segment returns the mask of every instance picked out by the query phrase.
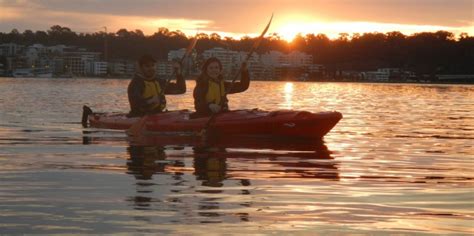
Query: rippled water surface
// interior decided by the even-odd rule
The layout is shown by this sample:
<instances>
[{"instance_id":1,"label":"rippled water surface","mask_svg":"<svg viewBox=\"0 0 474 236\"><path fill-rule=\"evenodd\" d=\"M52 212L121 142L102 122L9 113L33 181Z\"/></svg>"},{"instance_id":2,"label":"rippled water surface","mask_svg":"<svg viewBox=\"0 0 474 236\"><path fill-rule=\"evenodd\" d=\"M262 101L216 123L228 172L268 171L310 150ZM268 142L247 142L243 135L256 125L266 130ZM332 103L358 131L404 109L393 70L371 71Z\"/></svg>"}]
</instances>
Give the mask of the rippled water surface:
<instances>
[{"instance_id":1,"label":"rippled water surface","mask_svg":"<svg viewBox=\"0 0 474 236\"><path fill-rule=\"evenodd\" d=\"M123 132L81 128L80 122L82 105L87 104L97 111L128 111L126 92L128 80L100 79L22 79L0 78L0 234L103 233L203 234L211 232L219 234L323 234L327 233L398 234L474 234L474 86L393 84L252 82L249 91L230 96L232 109L257 108L266 110L287 109L318 111L338 110L345 117L324 139L300 150L281 144L276 148L235 148L199 150L187 145L147 146L131 146ZM189 80L187 95L168 97L169 109L192 109L192 89L195 84Z\"/></svg>"}]
</instances>

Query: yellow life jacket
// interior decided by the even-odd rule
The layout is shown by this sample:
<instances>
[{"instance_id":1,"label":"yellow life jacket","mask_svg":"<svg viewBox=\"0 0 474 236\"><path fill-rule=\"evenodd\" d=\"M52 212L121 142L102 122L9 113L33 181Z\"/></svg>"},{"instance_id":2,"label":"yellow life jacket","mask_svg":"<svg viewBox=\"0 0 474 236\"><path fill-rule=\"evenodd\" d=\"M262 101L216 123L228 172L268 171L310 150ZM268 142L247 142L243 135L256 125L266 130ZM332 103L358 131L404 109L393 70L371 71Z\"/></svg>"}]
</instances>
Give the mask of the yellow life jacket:
<instances>
[{"instance_id":1,"label":"yellow life jacket","mask_svg":"<svg viewBox=\"0 0 474 236\"><path fill-rule=\"evenodd\" d=\"M223 105L221 103L224 98L225 94L225 87L224 82L225 81L221 80L218 82L217 82L213 80L209 80L208 84L208 88L206 96L206 99L207 103L213 103Z\"/></svg>"},{"instance_id":2,"label":"yellow life jacket","mask_svg":"<svg viewBox=\"0 0 474 236\"><path fill-rule=\"evenodd\" d=\"M145 112L160 111L164 110L166 106L166 102L162 93L161 87L158 81L156 80L144 80L144 88L142 96L145 99L150 99L154 96L158 96L160 99L160 103L150 104L145 108Z\"/></svg>"}]
</instances>

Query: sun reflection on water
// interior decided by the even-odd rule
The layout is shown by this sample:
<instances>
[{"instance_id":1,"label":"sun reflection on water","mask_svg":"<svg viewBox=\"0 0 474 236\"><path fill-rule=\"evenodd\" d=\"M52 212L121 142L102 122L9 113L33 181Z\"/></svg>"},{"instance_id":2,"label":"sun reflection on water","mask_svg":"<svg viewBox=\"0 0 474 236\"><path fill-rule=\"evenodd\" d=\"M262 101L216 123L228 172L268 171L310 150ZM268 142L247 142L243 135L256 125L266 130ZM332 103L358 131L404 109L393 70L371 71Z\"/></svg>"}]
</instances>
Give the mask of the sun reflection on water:
<instances>
[{"instance_id":1,"label":"sun reflection on water","mask_svg":"<svg viewBox=\"0 0 474 236\"><path fill-rule=\"evenodd\" d=\"M292 109L292 105L293 89L293 83L289 82L287 82L286 84L285 82L284 89L285 107L287 109Z\"/></svg>"}]
</instances>

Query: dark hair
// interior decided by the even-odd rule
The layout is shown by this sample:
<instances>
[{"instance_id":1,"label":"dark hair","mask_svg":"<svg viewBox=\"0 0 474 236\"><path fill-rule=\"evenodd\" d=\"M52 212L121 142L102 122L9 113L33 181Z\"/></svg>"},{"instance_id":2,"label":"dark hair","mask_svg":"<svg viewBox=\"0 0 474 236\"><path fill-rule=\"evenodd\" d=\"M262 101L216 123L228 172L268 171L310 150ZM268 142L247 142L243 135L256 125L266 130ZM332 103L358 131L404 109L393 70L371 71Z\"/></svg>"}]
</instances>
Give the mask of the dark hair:
<instances>
[{"instance_id":1,"label":"dark hair","mask_svg":"<svg viewBox=\"0 0 474 236\"><path fill-rule=\"evenodd\" d=\"M210 64L214 62L217 62L221 71L222 71L223 68L222 65L221 61L217 58L215 57L212 57L208 58L205 62L202 67L202 73L206 75L207 75L207 69Z\"/></svg>"},{"instance_id":2,"label":"dark hair","mask_svg":"<svg viewBox=\"0 0 474 236\"><path fill-rule=\"evenodd\" d=\"M141 66L147 63L156 63L156 61L153 57L153 56L149 54L145 54L139 58L138 62L139 66Z\"/></svg>"}]
</instances>

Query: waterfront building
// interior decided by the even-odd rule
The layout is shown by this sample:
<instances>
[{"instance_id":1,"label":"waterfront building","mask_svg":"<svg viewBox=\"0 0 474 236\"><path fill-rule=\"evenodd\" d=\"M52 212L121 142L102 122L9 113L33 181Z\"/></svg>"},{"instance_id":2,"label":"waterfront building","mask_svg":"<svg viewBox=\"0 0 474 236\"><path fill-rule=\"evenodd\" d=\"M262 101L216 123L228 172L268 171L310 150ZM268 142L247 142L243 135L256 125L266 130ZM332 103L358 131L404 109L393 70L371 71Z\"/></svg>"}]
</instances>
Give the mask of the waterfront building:
<instances>
[{"instance_id":1,"label":"waterfront building","mask_svg":"<svg viewBox=\"0 0 474 236\"><path fill-rule=\"evenodd\" d=\"M102 61L85 61L85 73L86 75L97 76L106 76L108 73L108 62Z\"/></svg>"},{"instance_id":2,"label":"waterfront building","mask_svg":"<svg viewBox=\"0 0 474 236\"><path fill-rule=\"evenodd\" d=\"M296 51L287 54L277 51L271 51L262 55L261 56L261 61L266 69L266 74L271 75L271 78L275 79L288 80L297 79L306 80L311 72L309 70L319 70L321 67L311 67L313 64L313 59L312 55Z\"/></svg>"},{"instance_id":3,"label":"waterfront building","mask_svg":"<svg viewBox=\"0 0 474 236\"><path fill-rule=\"evenodd\" d=\"M276 66L284 66L282 65L293 67L308 67L313 64L313 56L308 54L297 51L294 51L288 54L283 53L278 51L271 51L267 53L262 55L261 58L262 62L267 65Z\"/></svg>"},{"instance_id":4,"label":"waterfront building","mask_svg":"<svg viewBox=\"0 0 474 236\"><path fill-rule=\"evenodd\" d=\"M362 78L368 81L387 82L388 82L392 74L397 73L400 71L398 68L380 68L375 71L370 71L362 72Z\"/></svg>"},{"instance_id":5,"label":"waterfront building","mask_svg":"<svg viewBox=\"0 0 474 236\"><path fill-rule=\"evenodd\" d=\"M200 70L199 72L198 66L196 62L196 52L194 51L187 57L186 57L182 63L182 71L185 76L188 75L195 75L199 74ZM168 54L168 61L179 61L182 59L186 52L186 48L180 48L182 49L175 50L171 50Z\"/></svg>"},{"instance_id":6,"label":"waterfront building","mask_svg":"<svg viewBox=\"0 0 474 236\"><path fill-rule=\"evenodd\" d=\"M87 74L87 71L85 66L86 62L97 61L99 60L101 53L97 52L89 52L84 49L78 49L74 51L72 51L68 50L63 53L62 58L64 59L65 69L71 71L72 74L82 76Z\"/></svg>"},{"instance_id":7,"label":"waterfront building","mask_svg":"<svg viewBox=\"0 0 474 236\"><path fill-rule=\"evenodd\" d=\"M109 69L111 74L117 76L126 77L130 77L134 75L136 71L136 62L132 61L124 60L114 60L110 62L109 63Z\"/></svg>"},{"instance_id":8,"label":"waterfront building","mask_svg":"<svg viewBox=\"0 0 474 236\"><path fill-rule=\"evenodd\" d=\"M173 62L171 61L158 60L156 64L156 69L157 75L162 77L164 76L168 76L172 74L173 72Z\"/></svg>"},{"instance_id":9,"label":"waterfront building","mask_svg":"<svg viewBox=\"0 0 474 236\"><path fill-rule=\"evenodd\" d=\"M24 48L25 47L24 45L20 45L13 43L8 43L4 44L0 44L0 56L11 57L18 55Z\"/></svg>"},{"instance_id":10,"label":"waterfront building","mask_svg":"<svg viewBox=\"0 0 474 236\"><path fill-rule=\"evenodd\" d=\"M172 50L168 52L168 61L179 60L182 58L186 51L186 48L182 48L177 50Z\"/></svg>"}]
</instances>

